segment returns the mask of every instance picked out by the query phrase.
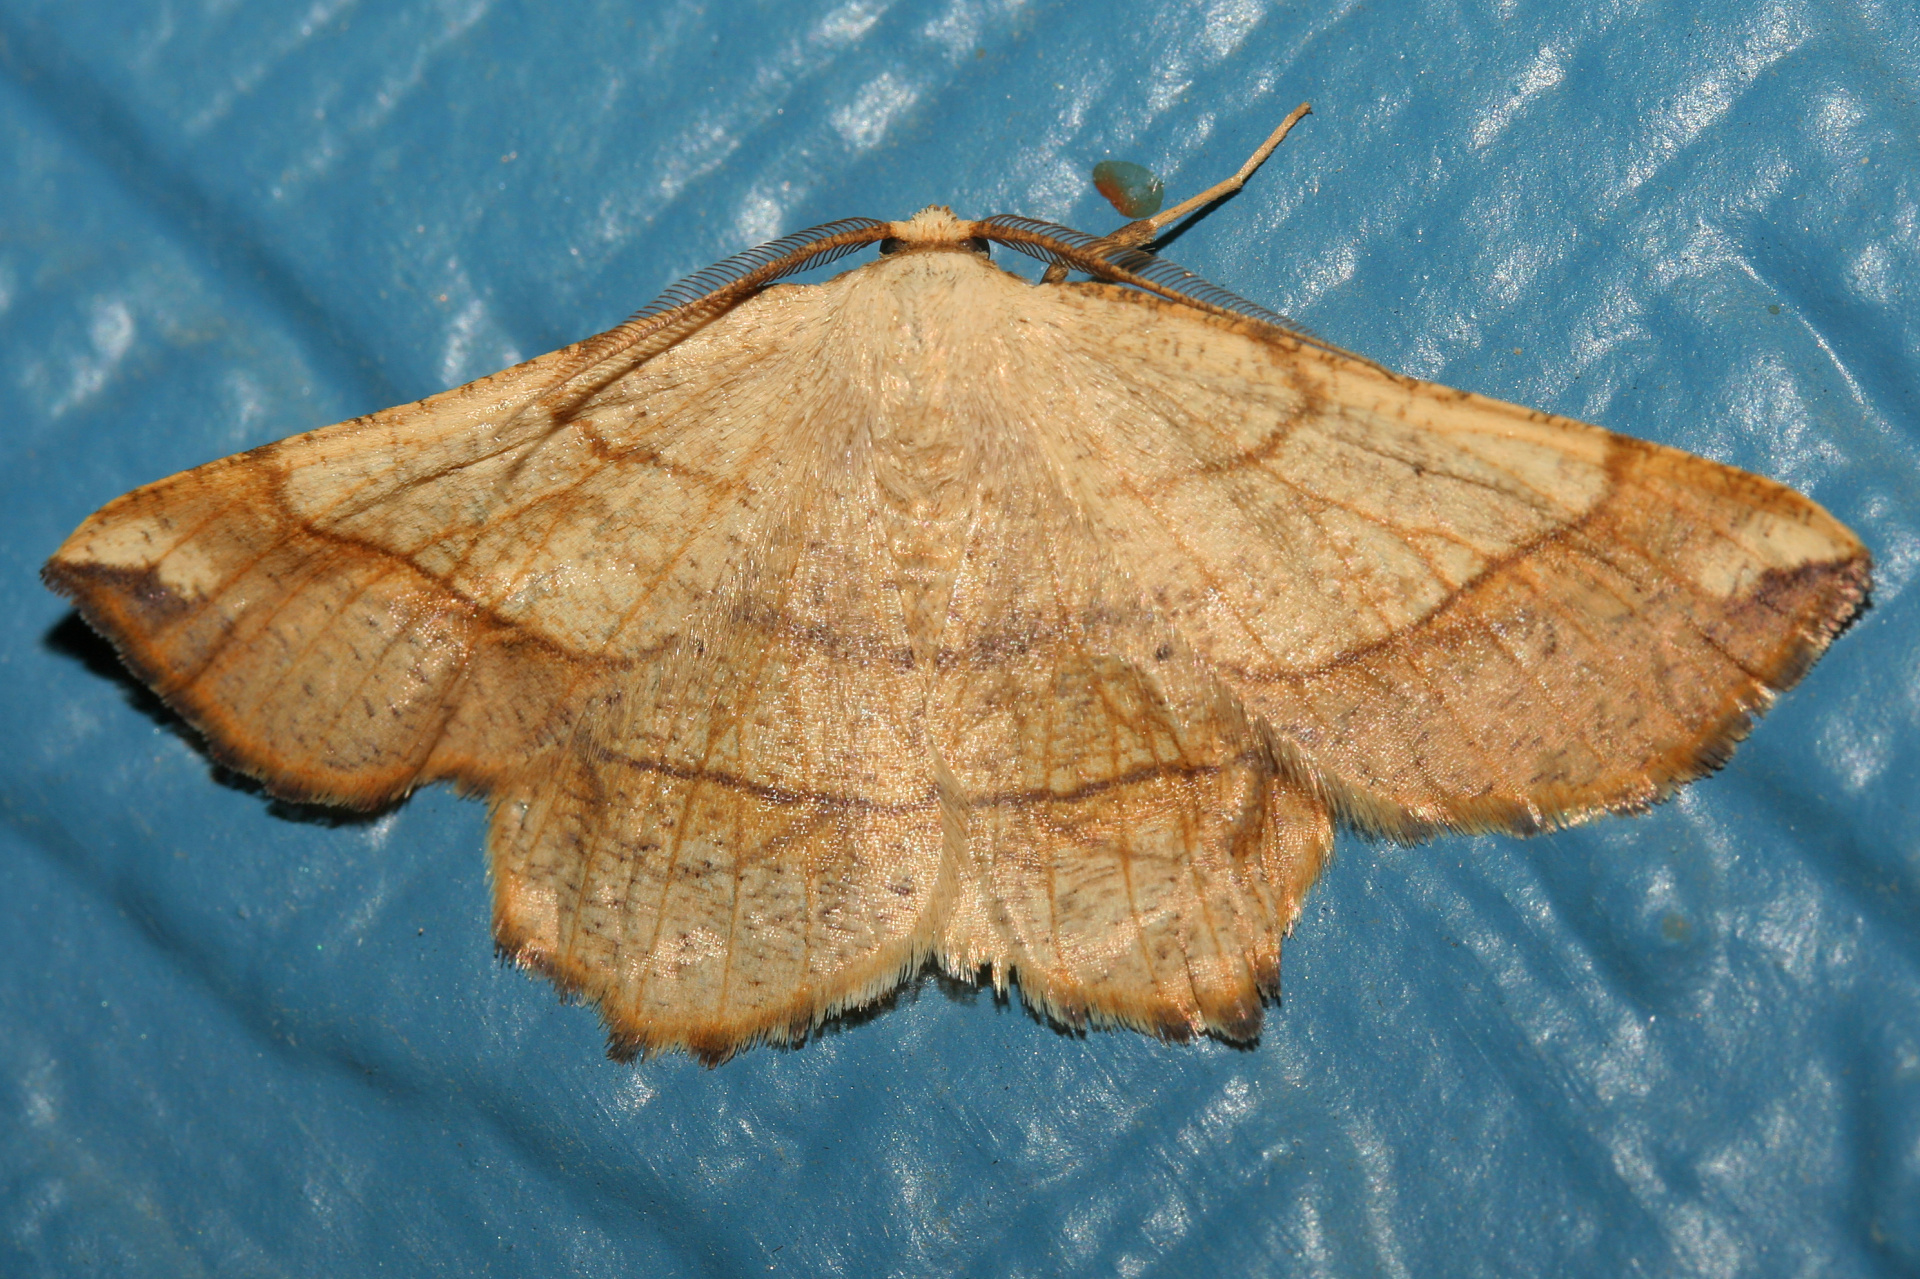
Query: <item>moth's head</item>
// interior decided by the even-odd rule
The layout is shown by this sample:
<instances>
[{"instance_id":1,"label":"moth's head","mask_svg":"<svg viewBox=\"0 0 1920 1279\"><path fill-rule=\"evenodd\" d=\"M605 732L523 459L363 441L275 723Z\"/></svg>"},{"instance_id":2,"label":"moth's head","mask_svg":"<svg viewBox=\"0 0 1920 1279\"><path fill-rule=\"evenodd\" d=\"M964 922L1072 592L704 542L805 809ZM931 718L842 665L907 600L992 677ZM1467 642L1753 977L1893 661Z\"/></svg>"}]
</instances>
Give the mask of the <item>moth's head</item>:
<instances>
[{"instance_id":1,"label":"moth's head","mask_svg":"<svg viewBox=\"0 0 1920 1279\"><path fill-rule=\"evenodd\" d=\"M977 223L958 218L948 206L930 205L916 213L911 219L890 223L888 237L881 242L880 252L887 255L906 252L931 251L963 251L987 255L988 242L977 233Z\"/></svg>"}]
</instances>

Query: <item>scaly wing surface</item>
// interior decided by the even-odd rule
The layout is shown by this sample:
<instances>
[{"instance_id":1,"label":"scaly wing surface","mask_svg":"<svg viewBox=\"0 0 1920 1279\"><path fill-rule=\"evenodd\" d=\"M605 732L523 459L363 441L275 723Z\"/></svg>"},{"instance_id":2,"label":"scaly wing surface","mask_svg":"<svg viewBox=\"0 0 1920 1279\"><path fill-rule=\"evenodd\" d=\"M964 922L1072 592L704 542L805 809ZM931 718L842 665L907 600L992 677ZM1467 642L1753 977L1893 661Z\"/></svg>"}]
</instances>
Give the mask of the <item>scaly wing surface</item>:
<instances>
[{"instance_id":1,"label":"scaly wing surface","mask_svg":"<svg viewBox=\"0 0 1920 1279\"><path fill-rule=\"evenodd\" d=\"M713 1059L757 1038L791 1039L835 1008L870 997L928 952L942 823L918 715L927 700L872 512L875 482L842 399L826 303L819 291L781 290L762 296L556 410L544 398L575 358L566 350L436 397L275 444L150 485L102 508L58 551L46 572L152 685L205 733L215 753L288 796L371 807L438 778L492 794L496 932L503 949L601 1003L619 1052L681 1046Z\"/></svg>"},{"instance_id":2,"label":"scaly wing surface","mask_svg":"<svg viewBox=\"0 0 1920 1279\"><path fill-rule=\"evenodd\" d=\"M617 1056L679 1047L714 1062L757 1040L796 1041L836 1010L865 1003L894 987L930 953L938 913L952 889L943 858L943 812L925 737L926 670L916 665L878 510L872 471L856 438L807 440L794 434L813 464L792 469L748 547L684 622L684 641L583 708L564 741L496 793L491 846L497 936L505 951L596 1001L609 1023Z\"/></svg>"},{"instance_id":3,"label":"scaly wing surface","mask_svg":"<svg viewBox=\"0 0 1920 1279\"><path fill-rule=\"evenodd\" d=\"M819 397L821 325L801 294L786 290L763 298L557 411L545 398L578 349L570 347L443 394L229 457L128 493L92 515L53 556L45 573L159 693L204 731L220 755L287 796L368 808L439 778L482 790L570 730L570 714L599 687L645 669L687 642L685 622L741 564L767 527L770 495L790 493L811 463L798 414L764 410Z\"/></svg>"},{"instance_id":4,"label":"scaly wing surface","mask_svg":"<svg viewBox=\"0 0 1920 1279\"><path fill-rule=\"evenodd\" d=\"M1331 815L1303 779L1278 760L1268 739L1118 566L1034 440L1041 429L1023 381L1000 403L976 473L977 495L959 548L928 727L961 835L955 851L957 889L941 923L940 954L948 970L967 975L986 967L999 985L1016 975L1024 997L1064 1025L1122 1024L1174 1039L1206 1031L1243 1042L1259 1032L1262 997L1277 993L1280 945L1331 845ZM1002 355L1017 364L1021 333Z\"/></svg>"},{"instance_id":5,"label":"scaly wing surface","mask_svg":"<svg viewBox=\"0 0 1920 1279\"><path fill-rule=\"evenodd\" d=\"M1793 684L1864 601L1870 560L1857 538L1814 503L1778 483L1572 421L1406 378L1302 343L1261 325L1224 319L1106 285L1037 290L1029 327L1061 373L1056 399L1036 415L1082 509L1156 607L1360 827L1411 838L1441 827L1522 831L1651 803L1721 762L1775 693Z\"/></svg>"}]
</instances>

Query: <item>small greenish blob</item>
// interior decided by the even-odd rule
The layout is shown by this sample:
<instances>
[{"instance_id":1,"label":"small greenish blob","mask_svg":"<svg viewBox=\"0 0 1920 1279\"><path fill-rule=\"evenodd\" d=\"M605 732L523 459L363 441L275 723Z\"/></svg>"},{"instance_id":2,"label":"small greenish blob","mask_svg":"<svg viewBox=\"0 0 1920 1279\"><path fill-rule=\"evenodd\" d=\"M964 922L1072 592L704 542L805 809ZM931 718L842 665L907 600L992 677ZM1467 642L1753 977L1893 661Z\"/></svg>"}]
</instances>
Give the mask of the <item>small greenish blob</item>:
<instances>
[{"instance_id":1,"label":"small greenish blob","mask_svg":"<svg viewBox=\"0 0 1920 1279\"><path fill-rule=\"evenodd\" d=\"M1149 217L1161 209L1164 198L1164 183L1149 170L1131 162L1108 160L1097 164L1093 170L1094 184L1103 196L1124 216L1135 219Z\"/></svg>"}]
</instances>

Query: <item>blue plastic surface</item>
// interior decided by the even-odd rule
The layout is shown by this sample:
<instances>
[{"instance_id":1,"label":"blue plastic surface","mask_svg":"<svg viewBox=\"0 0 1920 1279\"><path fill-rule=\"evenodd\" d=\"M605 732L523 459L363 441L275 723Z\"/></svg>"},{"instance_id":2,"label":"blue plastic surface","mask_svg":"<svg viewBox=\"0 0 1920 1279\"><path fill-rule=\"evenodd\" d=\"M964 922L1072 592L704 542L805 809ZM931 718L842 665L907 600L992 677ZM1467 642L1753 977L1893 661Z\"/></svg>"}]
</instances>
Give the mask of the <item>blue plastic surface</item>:
<instances>
[{"instance_id":1,"label":"blue plastic surface","mask_svg":"<svg viewBox=\"0 0 1920 1279\"><path fill-rule=\"evenodd\" d=\"M710 3L5 0L0 5L0 667L0 1274L31 1275L1899 1275L1920 1270L1920 680L1913 587L1920 537L1920 27L1910 6L1804 0L1613 3L1081 4L978 0ZM1113 227L1088 171L1108 156L1147 164L1178 198L1225 173L1300 99L1316 110L1249 189L1171 246L1170 259L1394 367L1688 448L1798 485L1855 527L1879 557L1876 604L1721 773L1657 812L1527 841L1453 838L1409 850L1346 838L1284 954L1285 997L1253 1051L1051 1031L1013 1005L928 982L797 1051L756 1050L713 1072L684 1059L609 1063L595 1016L491 958L480 807L433 790L371 823L328 824L231 785L109 667L34 573L82 517L125 489L243 447L427 394L613 324L679 276L771 236L844 215L903 216L928 202Z\"/></svg>"}]
</instances>

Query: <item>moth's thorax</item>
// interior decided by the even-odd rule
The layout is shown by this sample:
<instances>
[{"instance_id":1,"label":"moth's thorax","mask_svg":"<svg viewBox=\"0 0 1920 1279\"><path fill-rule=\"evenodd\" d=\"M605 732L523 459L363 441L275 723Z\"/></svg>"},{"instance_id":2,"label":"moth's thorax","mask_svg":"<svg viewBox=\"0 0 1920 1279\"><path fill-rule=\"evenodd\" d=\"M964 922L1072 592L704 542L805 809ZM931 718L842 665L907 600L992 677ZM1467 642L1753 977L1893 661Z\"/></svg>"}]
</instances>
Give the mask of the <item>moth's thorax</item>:
<instances>
[{"instance_id":1,"label":"moth's thorax","mask_svg":"<svg viewBox=\"0 0 1920 1279\"><path fill-rule=\"evenodd\" d=\"M897 470L900 482L921 488L939 488L956 468L967 469L966 452L988 443L976 438L985 426L1011 427L1021 409L1011 388L1020 384L1034 353L1019 338L1034 286L970 252L921 252L888 257L833 281L827 288L843 291L830 312L833 318L822 345L846 382L849 398L864 405L865 432L888 472Z\"/></svg>"},{"instance_id":2,"label":"moth's thorax","mask_svg":"<svg viewBox=\"0 0 1920 1279\"><path fill-rule=\"evenodd\" d=\"M950 252L914 252L885 257L823 285L822 302L838 332L877 352L910 351L932 355L946 362L996 359L995 348L1031 302L1032 284L1000 268L984 255L961 250ZM989 344L986 350L974 349L983 340ZM838 298L824 291L839 291Z\"/></svg>"},{"instance_id":3,"label":"moth's thorax","mask_svg":"<svg viewBox=\"0 0 1920 1279\"><path fill-rule=\"evenodd\" d=\"M911 219L891 223L891 237L898 245L907 248L936 247L950 244L958 246L975 237L974 223L958 218L948 206L930 205L916 213Z\"/></svg>"},{"instance_id":4,"label":"moth's thorax","mask_svg":"<svg viewBox=\"0 0 1920 1279\"><path fill-rule=\"evenodd\" d=\"M915 660L931 662L941 638L982 477L1003 472L990 461L1031 432L1027 405L1013 389L1030 383L1032 349L1017 340L1034 285L993 265L984 255L958 249L896 253L821 286L825 308L819 365L839 384L837 397L848 406L846 456L863 457L873 481L871 525L885 541Z\"/></svg>"}]
</instances>

